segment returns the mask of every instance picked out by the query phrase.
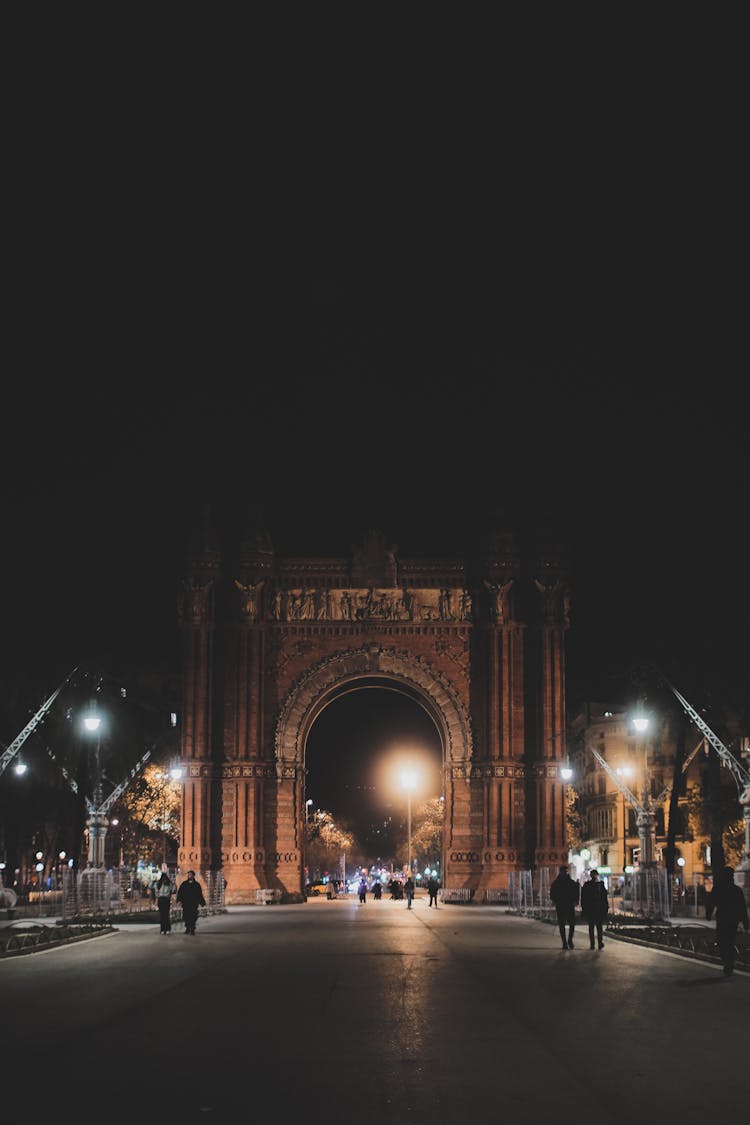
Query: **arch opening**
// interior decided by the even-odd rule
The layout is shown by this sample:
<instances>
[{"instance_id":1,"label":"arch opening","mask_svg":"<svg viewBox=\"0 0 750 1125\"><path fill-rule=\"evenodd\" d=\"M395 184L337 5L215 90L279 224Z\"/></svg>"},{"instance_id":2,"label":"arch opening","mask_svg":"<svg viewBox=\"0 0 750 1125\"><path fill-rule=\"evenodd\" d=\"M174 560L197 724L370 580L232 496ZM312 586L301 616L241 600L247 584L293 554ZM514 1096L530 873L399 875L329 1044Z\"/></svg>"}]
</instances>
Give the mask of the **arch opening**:
<instances>
[{"instance_id":1,"label":"arch opening","mask_svg":"<svg viewBox=\"0 0 750 1125\"><path fill-rule=\"evenodd\" d=\"M438 810L443 811L443 736L429 701L411 687L387 678L363 677L337 685L317 702L304 742L306 844L306 865L310 879L321 876L321 867L330 867L336 857L320 846L320 829L331 820L330 839L351 837L348 866L400 872L407 863L409 852L408 828L411 821L414 858L434 866L442 863L442 831L438 840L434 828ZM407 793L401 782L403 769L414 770L414 789Z\"/></svg>"}]
</instances>

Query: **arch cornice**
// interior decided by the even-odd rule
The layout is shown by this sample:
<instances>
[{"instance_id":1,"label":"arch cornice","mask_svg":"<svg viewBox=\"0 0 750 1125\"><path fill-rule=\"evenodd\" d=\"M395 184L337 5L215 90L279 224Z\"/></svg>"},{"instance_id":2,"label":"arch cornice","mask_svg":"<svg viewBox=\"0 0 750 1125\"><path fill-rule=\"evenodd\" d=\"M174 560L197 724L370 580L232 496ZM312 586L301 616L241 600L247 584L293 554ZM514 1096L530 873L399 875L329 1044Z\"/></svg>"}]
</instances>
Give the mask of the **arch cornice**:
<instances>
[{"instance_id":1,"label":"arch cornice","mask_svg":"<svg viewBox=\"0 0 750 1125\"><path fill-rule=\"evenodd\" d=\"M391 680L406 685L428 702L442 721L442 732L445 739L445 766L466 762L472 757L472 736L469 715L458 694L448 680L425 660L413 654L372 644L330 655L304 673L291 689L282 706L275 734L275 749L277 768L285 763L302 764L305 738L316 707L320 700L338 686L361 678Z\"/></svg>"}]
</instances>

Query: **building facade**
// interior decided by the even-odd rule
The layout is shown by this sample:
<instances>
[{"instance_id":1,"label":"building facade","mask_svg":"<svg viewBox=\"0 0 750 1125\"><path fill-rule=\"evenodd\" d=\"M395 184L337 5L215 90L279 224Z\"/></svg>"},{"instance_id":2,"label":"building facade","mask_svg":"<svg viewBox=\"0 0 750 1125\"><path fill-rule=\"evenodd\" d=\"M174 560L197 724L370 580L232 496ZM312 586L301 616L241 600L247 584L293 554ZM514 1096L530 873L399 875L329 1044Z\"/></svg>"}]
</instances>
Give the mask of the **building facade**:
<instances>
[{"instance_id":1,"label":"building facade","mask_svg":"<svg viewBox=\"0 0 750 1125\"><path fill-rule=\"evenodd\" d=\"M387 685L407 694L432 717L442 745L443 794L446 811L442 865L445 888L505 888L509 872L567 861L565 786L560 774L565 752L565 635L569 622L569 594L565 560L556 544L528 549L511 531L496 534L478 558L403 558L380 532L371 532L349 557L278 557L264 529L249 528L233 556L221 549L207 519L189 554L180 592L179 621L183 639L183 711L180 760L184 771L180 866L224 870L230 903L254 902L257 889L276 888L291 902L304 897L306 740L318 714L344 692Z\"/></svg>"},{"instance_id":2,"label":"building facade","mask_svg":"<svg viewBox=\"0 0 750 1125\"><path fill-rule=\"evenodd\" d=\"M688 727L687 740L680 747L680 740L686 738L686 721L668 712L641 734L634 728L633 715L620 704L588 702L571 715L571 744L575 747L571 760L578 829L573 859L579 867L598 867L615 887L619 877L639 867L642 858L637 805L643 805L648 797L653 807L655 822L655 862L662 867L667 859L669 819L673 817L674 853L672 866L677 889L688 887L697 879L701 883L711 875L709 836L693 831L690 812L691 793L699 791L709 749L698 729Z\"/></svg>"}]
</instances>

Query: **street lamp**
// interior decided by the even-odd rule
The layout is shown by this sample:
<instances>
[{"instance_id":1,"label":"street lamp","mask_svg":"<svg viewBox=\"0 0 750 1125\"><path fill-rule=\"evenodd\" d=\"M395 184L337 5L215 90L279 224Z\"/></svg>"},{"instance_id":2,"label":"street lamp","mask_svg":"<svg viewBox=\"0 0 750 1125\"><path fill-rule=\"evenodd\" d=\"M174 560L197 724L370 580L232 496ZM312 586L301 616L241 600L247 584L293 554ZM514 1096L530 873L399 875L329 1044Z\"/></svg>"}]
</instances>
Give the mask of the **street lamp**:
<instances>
[{"instance_id":1,"label":"street lamp","mask_svg":"<svg viewBox=\"0 0 750 1125\"><path fill-rule=\"evenodd\" d=\"M92 807L87 823L89 830L89 839L88 862L89 867L96 869L104 869L105 864L104 845L108 821L101 808L103 802L102 789L101 756L101 717L97 714L95 703L92 703L89 711L85 716L83 722L84 727L88 732L96 734L95 755L95 778L94 782Z\"/></svg>"},{"instance_id":2,"label":"street lamp","mask_svg":"<svg viewBox=\"0 0 750 1125\"><path fill-rule=\"evenodd\" d=\"M626 793L622 792L623 839L623 857L622 862L623 874L626 874L627 862L627 841L628 819L625 794ZM618 776L626 778L631 777L633 773L633 768L629 765L617 767L616 772Z\"/></svg>"},{"instance_id":3,"label":"street lamp","mask_svg":"<svg viewBox=\"0 0 750 1125\"><path fill-rule=\"evenodd\" d=\"M38 850L36 857L38 861L35 867L37 874L39 897L39 911L40 917L43 913L43 879L44 863L41 861L43 857L43 853Z\"/></svg>"},{"instance_id":4,"label":"street lamp","mask_svg":"<svg viewBox=\"0 0 750 1125\"><path fill-rule=\"evenodd\" d=\"M417 775L415 770L411 768L406 768L401 770L400 777L401 787L407 792L407 834L408 856L408 868L409 876L411 876L412 861L411 854L411 795L417 784Z\"/></svg>"},{"instance_id":5,"label":"street lamp","mask_svg":"<svg viewBox=\"0 0 750 1125\"><path fill-rule=\"evenodd\" d=\"M311 808L313 804L313 800L310 798L305 801L305 815L306 823L309 823L310 819Z\"/></svg>"},{"instance_id":6,"label":"street lamp","mask_svg":"<svg viewBox=\"0 0 750 1125\"><path fill-rule=\"evenodd\" d=\"M654 868L656 851L655 842L655 815L651 795L647 748L644 741L642 747L643 769L643 779L641 809L637 814L636 821L638 829L640 854L640 866L649 869ZM633 719L633 725L637 735L644 734L649 726L649 719L639 711ZM637 746L638 750L638 739L636 739Z\"/></svg>"},{"instance_id":7,"label":"street lamp","mask_svg":"<svg viewBox=\"0 0 750 1125\"><path fill-rule=\"evenodd\" d=\"M167 798L172 784L181 780L184 773L183 769L178 765L172 765L168 772L156 771L155 776L162 784L162 811L161 828L163 835L163 851L162 862L167 863L167 844L170 822Z\"/></svg>"}]
</instances>

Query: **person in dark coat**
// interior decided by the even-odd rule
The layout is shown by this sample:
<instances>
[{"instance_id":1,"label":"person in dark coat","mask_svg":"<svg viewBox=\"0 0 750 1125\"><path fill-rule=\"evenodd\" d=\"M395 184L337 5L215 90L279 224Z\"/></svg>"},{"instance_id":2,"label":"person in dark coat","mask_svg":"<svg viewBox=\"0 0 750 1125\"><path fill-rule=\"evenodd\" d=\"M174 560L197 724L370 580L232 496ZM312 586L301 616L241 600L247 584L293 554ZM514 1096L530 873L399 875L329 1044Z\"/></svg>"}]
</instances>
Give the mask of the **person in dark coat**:
<instances>
[{"instance_id":1,"label":"person in dark coat","mask_svg":"<svg viewBox=\"0 0 750 1125\"><path fill-rule=\"evenodd\" d=\"M437 908L437 897L439 886L439 882L435 876L431 876L428 881L427 886L429 897L428 906Z\"/></svg>"},{"instance_id":2,"label":"person in dark coat","mask_svg":"<svg viewBox=\"0 0 750 1125\"><path fill-rule=\"evenodd\" d=\"M747 934L750 927L747 903L742 889L734 883L734 869L727 865L715 879L712 891L708 894L706 902L706 918L710 921L715 913L717 940L725 976L731 976L734 970L735 956L736 951L735 946L737 930L741 922Z\"/></svg>"},{"instance_id":3,"label":"person in dark coat","mask_svg":"<svg viewBox=\"0 0 750 1125\"><path fill-rule=\"evenodd\" d=\"M376 880L373 886L372 890L374 899L379 901L382 896L382 885L380 881Z\"/></svg>"},{"instance_id":4,"label":"person in dark coat","mask_svg":"<svg viewBox=\"0 0 750 1125\"><path fill-rule=\"evenodd\" d=\"M360 904L366 904L367 887L367 883L364 877L362 877L359 882L358 889L359 900Z\"/></svg>"},{"instance_id":5,"label":"person in dark coat","mask_svg":"<svg viewBox=\"0 0 750 1125\"><path fill-rule=\"evenodd\" d=\"M595 931L598 942L598 948L603 950L603 925L608 915L608 893L605 885L601 882L597 869L593 867L590 872L590 879L582 886L580 895L581 911L583 918L588 924L590 944L590 949L595 949Z\"/></svg>"},{"instance_id":6,"label":"person in dark coat","mask_svg":"<svg viewBox=\"0 0 750 1125\"><path fill-rule=\"evenodd\" d=\"M196 879L194 871L189 869L186 880L182 882L177 892L177 902L181 904L185 926L185 933L195 935L199 908L206 905L204 894L200 884Z\"/></svg>"},{"instance_id":7,"label":"person in dark coat","mask_svg":"<svg viewBox=\"0 0 750 1125\"><path fill-rule=\"evenodd\" d=\"M407 909L412 909L412 903L415 892L415 884L410 874L404 883L404 890L407 900Z\"/></svg>"},{"instance_id":8,"label":"person in dark coat","mask_svg":"<svg viewBox=\"0 0 750 1125\"><path fill-rule=\"evenodd\" d=\"M563 950L574 948L573 938L575 929L575 909L579 902L580 894L580 887L577 881L571 877L567 866L561 865L558 870L558 874L550 886L550 896L555 906L559 931Z\"/></svg>"},{"instance_id":9,"label":"person in dark coat","mask_svg":"<svg viewBox=\"0 0 750 1125\"><path fill-rule=\"evenodd\" d=\"M175 889L172 881L169 876L167 864L162 864L161 875L154 885L155 899L159 914L160 934L165 935L171 933L171 919L172 897Z\"/></svg>"}]
</instances>

